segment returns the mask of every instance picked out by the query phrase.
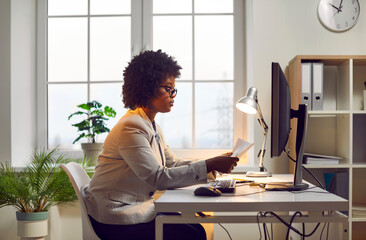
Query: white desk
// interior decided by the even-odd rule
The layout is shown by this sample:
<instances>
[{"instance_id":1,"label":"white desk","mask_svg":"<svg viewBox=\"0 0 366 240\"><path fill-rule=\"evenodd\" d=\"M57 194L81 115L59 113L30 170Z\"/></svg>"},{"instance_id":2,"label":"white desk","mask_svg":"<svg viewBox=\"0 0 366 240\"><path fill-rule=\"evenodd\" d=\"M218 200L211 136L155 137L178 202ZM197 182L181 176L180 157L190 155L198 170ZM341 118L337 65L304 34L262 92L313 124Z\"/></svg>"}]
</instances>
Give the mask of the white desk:
<instances>
[{"instance_id":1,"label":"white desk","mask_svg":"<svg viewBox=\"0 0 366 240\"><path fill-rule=\"evenodd\" d=\"M298 193L283 191L279 192L267 191L259 187L250 187L247 183L245 186L237 187L235 194L225 194L219 197L210 197L194 196L193 192L199 185L192 186L173 190L168 190L156 201L155 205L158 212L181 212L182 216L172 215L159 215L156 219L156 239L162 239L162 229L164 223L257 223L257 217L252 215L246 216L220 216L201 217L196 215L196 212L241 212L245 213L254 212L263 212L267 211L278 212L303 211L303 217L296 217L294 222L339 222L343 223L344 230L343 239L348 239L348 217L335 211L348 211L348 201L333 194L327 193L315 193L312 191L321 192L327 192L319 188L314 188L310 183L310 188L304 192ZM256 181L266 182L291 181L292 175L275 175L271 178L255 178ZM258 219L260 223L269 223L280 222L274 217L262 217ZM293 215L288 214L280 216L288 223ZM333 215L322 215L322 211L334 211ZM231 175L231 177L243 178L243 175ZM255 194L242 196L251 192L261 192Z\"/></svg>"}]
</instances>

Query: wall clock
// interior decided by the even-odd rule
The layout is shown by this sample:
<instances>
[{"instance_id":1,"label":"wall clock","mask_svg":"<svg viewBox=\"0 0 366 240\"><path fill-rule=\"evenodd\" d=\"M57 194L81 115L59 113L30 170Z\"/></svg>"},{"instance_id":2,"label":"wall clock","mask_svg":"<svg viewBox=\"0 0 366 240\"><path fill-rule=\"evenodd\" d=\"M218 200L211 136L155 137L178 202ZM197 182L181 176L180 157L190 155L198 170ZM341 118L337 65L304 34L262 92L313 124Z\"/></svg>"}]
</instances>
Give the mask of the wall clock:
<instances>
[{"instance_id":1,"label":"wall clock","mask_svg":"<svg viewBox=\"0 0 366 240\"><path fill-rule=\"evenodd\" d=\"M345 31L353 27L357 23L360 13L360 5L358 0L320 0L318 6L318 17L323 26L332 31L339 32Z\"/></svg>"}]
</instances>

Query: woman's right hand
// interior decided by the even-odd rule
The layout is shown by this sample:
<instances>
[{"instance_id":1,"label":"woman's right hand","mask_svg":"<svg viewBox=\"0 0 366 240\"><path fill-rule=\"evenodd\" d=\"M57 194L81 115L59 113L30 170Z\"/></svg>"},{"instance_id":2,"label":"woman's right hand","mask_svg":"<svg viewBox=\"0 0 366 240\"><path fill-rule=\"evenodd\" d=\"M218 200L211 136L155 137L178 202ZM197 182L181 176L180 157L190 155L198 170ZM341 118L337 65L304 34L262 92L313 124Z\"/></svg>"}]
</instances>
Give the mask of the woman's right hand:
<instances>
[{"instance_id":1,"label":"woman's right hand","mask_svg":"<svg viewBox=\"0 0 366 240\"><path fill-rule=\"evenodd\" d=\"M239 159L240 158L222 155L220 156L219 156L212 158L206 160L207 173L211 172L211 171L215 170L219 172L225 173L229 173L233 170L236 165L237 167L237 161L238 163Z\"/></svg>"}]
</instances>

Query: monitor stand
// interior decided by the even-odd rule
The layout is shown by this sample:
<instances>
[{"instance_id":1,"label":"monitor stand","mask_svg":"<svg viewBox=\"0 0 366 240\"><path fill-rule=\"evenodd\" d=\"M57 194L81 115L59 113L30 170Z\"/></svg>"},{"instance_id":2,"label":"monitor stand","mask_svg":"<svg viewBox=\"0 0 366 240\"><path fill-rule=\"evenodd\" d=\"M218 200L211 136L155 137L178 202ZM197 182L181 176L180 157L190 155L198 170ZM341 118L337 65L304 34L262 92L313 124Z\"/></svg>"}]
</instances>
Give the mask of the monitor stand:
<instances>
[{"instance_id":1,"label":"monitor stand","mask_svg":"<svg viewBox=\"0 0 366 240\"><path fill-rule=\"evenodd\" d=\"M305 141L307 129L308 116L307 111L307 105L303 104L299 104L299 109L295 110L291 109L291 118L298 118L297 124L296 143L296 157L297 155L295 166L294 178L293 182L273 182L266 184L266 190L273 191L298 191L305 190L310 186L307 184L302 182L302 163L305 144Z\"/></svg>"}]
</instances>

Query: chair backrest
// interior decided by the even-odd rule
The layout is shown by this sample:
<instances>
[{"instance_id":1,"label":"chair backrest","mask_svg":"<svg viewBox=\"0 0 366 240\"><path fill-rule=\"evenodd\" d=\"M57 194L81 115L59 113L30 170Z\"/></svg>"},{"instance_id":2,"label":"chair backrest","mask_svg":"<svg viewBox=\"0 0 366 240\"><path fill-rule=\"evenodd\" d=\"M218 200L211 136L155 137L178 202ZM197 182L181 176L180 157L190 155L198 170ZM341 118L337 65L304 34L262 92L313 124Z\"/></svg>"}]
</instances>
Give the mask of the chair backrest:
<instances>
[{"instance_id":1,"label":"chair backrest","mask_svg":"<svg viewBox=\"0 0 366 240\"><path fill-rule=\"evenodd\" d=\"M83 168L77 163L73 162L70 162L65 165L61 163L60 168L61 168L65 171L69 178L76 193L78 199L80 203L82 222L82 229L83 239L86 240L100 240L94 231L92 225L88 216L85 203L80 191L82 186L89 184L90 180L89 176L87 174Z\"/></svg>"}]
</instances>

